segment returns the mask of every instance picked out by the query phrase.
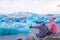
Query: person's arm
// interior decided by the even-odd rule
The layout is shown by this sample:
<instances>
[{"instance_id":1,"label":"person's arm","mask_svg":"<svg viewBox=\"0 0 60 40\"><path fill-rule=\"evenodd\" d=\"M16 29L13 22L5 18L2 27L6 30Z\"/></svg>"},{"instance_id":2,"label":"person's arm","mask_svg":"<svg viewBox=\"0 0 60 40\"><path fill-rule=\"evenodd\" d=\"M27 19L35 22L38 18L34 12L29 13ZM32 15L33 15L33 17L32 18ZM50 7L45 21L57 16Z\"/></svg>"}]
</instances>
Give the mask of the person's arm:
<instances>
[{"instance_id":1,"label":"person's arm","mask_svg":"<svg viewBox=\"0 0 60 40\"><path fill-rule=\"evenodd\" d=\"M34 28L38 29L42 26L38 25L36 26L32 26L29 28Z\"/></svg>"}]
</instances>

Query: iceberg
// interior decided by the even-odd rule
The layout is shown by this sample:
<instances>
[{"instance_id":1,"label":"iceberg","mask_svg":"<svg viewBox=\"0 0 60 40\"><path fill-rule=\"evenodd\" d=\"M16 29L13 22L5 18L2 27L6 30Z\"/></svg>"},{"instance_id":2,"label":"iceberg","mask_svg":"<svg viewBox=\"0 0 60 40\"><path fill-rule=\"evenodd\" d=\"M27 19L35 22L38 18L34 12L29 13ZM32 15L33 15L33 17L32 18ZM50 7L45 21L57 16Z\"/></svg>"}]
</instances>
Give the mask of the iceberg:
<instances>
[{"instance_id":1,"label":"iceberg","mask_svg":"<svg viewBox=\"0 0 60 40\"><path fill-rule=\"evenodd\" d=\"M20 18L13 18L13 22L20 22Z\"/></svg>"},{"instance_id":2,"label":"iceberg","mask_svg":"<svg viewBox=\"0 0 60 40\"><path fill-rule=\"evenodd\" d=\"M54 21L56 22L54 23L60 23L60 18L56 18Z\"/></svg>"},{"instance_id":3,"label":"iceberg","mask_svg":"<svg viewBox=\"0 0 60 40\"><path fill-rule=\"evenodd\" d=\"M29 27L25 24L17 22L18 23L11 22L13 23L7 23L4 22L0 23L1 24L0 27L0 35L13 34L24 33L28 33L29 31Z\"/></svg>"},{"instance_id":4,"label":"iceberg","mask_svg":"<svg viewBox=\"0 0 60 40\"><path fill-rule=\"evenodd\" d=\"M23 23L15 22L13 24L9 24L12 26L9 28L9 33L12 34L16 34L24 32L22 33L28 33L29 27L26 27Z\"/></svg>"},{"instance_id":5,"label":"iceberg","mask_svg":"<svg viewBox=\"0 0 60 40\"><path fill-rule=\"evenodd\" d=\"M3 22L1 23L0 24L0 34L4 34L2 35L7 34L9 33L9 25L7 23Z\"/></svg>"}]
</instances>

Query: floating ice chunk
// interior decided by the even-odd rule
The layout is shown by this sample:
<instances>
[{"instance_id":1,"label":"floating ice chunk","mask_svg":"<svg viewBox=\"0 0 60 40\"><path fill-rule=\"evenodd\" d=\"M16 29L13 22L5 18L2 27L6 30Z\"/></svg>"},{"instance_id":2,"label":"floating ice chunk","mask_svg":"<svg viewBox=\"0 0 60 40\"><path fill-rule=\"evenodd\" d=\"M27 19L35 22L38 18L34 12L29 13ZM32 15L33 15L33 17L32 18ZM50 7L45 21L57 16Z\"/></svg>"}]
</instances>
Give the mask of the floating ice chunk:
<instances>
[{"instance_id":1,"label":"floating ice chunk","mask_svg":"<svg viewBox=\"0 0 60 40\"><path fill-rule=\"evenodd\" d=\"M20 18L14 18L13 21L16 22L20 22Z\"/></svg>"},{"instance_id":2,"label":"floating ice chunk","mask_svg":"<svg viewBox=\"0 0 60 40\"><path fill-rule=\"evenodd\" d=\"M3 31L1 32L0 33L3 34L8 34L9 32L9 25L7 23L3 22L0 24L0 31Z\"/></svg>"},{"instance_id":3,"label":"floating ice chunk","mask_svg":"<svg viewBox=\"0 0 60 40\"><path fill-rule=\"evenodd\" d=\"M60 18L56 18L54 21L57 23L60 23Z\"/></svg>"}]
</instances>

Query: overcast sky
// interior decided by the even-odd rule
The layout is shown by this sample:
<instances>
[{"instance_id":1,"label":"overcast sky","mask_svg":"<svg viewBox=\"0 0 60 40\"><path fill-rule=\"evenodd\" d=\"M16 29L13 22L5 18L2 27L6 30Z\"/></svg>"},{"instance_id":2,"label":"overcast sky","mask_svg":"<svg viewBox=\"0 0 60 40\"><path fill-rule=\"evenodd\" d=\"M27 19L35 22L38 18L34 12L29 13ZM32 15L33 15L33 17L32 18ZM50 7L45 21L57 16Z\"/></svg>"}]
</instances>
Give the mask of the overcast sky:
<instances>
[{"instance_id":1,"label":"overcast sky","mask_svg":"<svg viewBox=\"0 0 60 40\"><path fill-rule=\"evenodd\" d=\"M60 0L0 0L0 13L6 13L19 12L31 12L39 14L43 14L50 13L60 12L60 7L57 6L60 5Z\"/></svg>"}]
</instances>

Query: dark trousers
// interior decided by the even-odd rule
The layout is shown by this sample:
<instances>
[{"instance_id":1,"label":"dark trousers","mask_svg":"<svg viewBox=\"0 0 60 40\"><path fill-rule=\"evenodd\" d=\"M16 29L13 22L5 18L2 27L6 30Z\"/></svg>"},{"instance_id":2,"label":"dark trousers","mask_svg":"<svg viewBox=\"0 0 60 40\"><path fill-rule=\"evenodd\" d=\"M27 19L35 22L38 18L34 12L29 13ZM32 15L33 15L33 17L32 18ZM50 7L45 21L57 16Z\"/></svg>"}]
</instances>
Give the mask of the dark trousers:
<instances>
[{"instance_id":1,"label":"dark trousers","mask_svg":"<svg viewBox=\"0 0 60 40\"><path fill-rule=\"evenodd\" d=\"M48 31L47 35L49 35L54 34L52 32Z\"/></svg>"}]
</instances>

